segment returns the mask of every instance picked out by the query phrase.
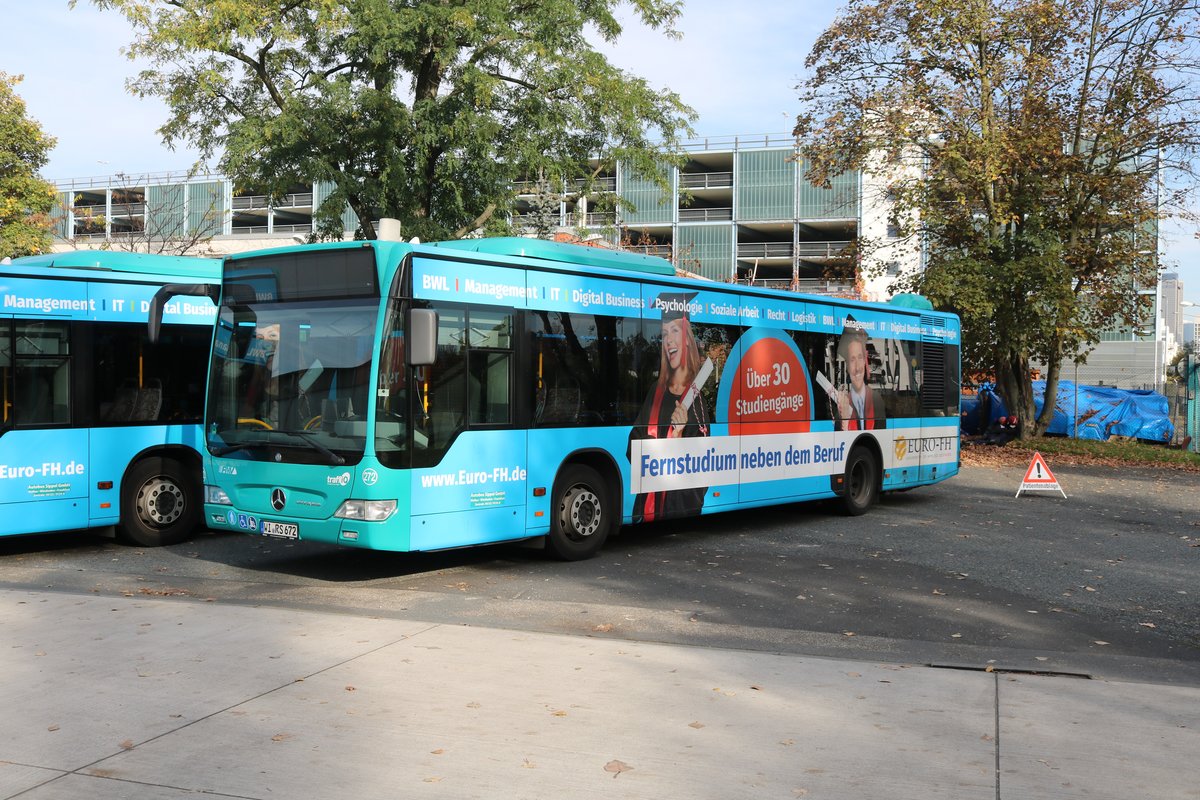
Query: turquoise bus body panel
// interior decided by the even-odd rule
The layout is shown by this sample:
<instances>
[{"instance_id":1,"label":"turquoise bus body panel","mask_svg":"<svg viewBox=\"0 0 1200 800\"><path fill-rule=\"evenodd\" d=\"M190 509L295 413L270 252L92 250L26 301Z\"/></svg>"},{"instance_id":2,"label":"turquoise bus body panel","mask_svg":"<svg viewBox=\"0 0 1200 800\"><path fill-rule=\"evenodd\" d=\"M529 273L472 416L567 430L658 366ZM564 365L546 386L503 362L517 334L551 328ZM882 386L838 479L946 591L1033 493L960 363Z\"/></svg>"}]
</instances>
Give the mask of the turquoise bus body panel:
<instances>
[{"instance_id":1,"label":"turquoise bus body panel","mask_svg":"<svg viewBox=\"0 0 1200 800\"><path fill-rule=\"evenodd\" d=\"M119 518L119 503L126 469L139 455L152 449L177 446L200 452L203 448L203 439L199 425L162 425L158 426L100 427L87 430L89 462L92 466L87 484L90 489L89 509L87 527L97 527L116 524ZM112 489L99 489L97 485L108 482L112 484Z\"/></svg>"},{"instance_id":2,"label":"turquoise bus body panel","mask_svg":"<svg viewBox=\"0 0 1200 800\"><path fill-rule=\"evenodd\" d=\"M5 534L20 534L54 530L68 530L88 527L89 515L88 510L90 474L88 456L88 431L84 429L17 429L0 436L0 508L4 509L0 529Z\"/></svg>"}]
</instances>

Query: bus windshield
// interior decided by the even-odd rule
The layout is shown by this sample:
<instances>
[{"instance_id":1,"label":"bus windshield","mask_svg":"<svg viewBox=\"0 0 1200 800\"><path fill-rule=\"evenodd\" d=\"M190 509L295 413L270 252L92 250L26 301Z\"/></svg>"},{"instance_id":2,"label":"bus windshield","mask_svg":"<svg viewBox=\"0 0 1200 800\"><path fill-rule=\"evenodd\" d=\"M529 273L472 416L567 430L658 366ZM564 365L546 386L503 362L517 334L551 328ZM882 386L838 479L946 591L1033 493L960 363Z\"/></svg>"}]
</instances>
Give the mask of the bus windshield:
<instances>
[{"instance_id":1,"label":"bus windshield","mask_svg":"<svg viewBox=\"0 0 1200 800\"><path fill-rule=\"evenodd\" d=\"M249 458L336 465L355 463L363 456L367 429L367 402L378 301L366 298L293 302L261 301L243 302L235 298L220 307L214 345L206 425L208 449L216 456L241 451Z\"/></svg>"}]
</instances>

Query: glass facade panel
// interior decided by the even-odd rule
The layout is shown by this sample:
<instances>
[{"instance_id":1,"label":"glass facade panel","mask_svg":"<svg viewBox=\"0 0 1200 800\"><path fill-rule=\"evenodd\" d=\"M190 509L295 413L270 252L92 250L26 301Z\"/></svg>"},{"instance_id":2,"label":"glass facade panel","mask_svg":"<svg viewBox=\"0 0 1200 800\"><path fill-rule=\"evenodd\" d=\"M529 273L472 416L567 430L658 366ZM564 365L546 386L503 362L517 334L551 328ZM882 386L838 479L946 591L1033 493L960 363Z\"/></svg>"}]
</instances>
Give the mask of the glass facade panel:
<instances>
[{"instance_id":1,"label":"glass facade panel","mask_svg":"<svg viewBox=\"0 0 1200 800\"><path fill-rule=\"evenodd\" d=\"M813 186L806 178L806 170L802 170L798 186L797 216L801 219L850 219L857 218L859 213L859 173L855 172L842 174L833 179L829 189Z\"/></svg>"},{"instance_id":2,"label":"glass facade panel","mask_svg":"<svg viewBox=\"0 0 1200 800\"><path fill-rule=\"evenodd\" d=\"M224 184L217 182L189 184L187 213L188 219L188 232L205 236L214 236L224 233L225 221L229 211L225 208L225 197Z\"/></svg>"},{"instance_id":3,"label":"glass facade panel","mask_svg":"<svg viewBox=\"0 0 1200 800\"><path fill-rule=\"evenodd\" d=\"M622 164L620 186L624 199L634 204L636 211L622 211L622 220L628 224L669 223L674 219L675 196L673 191L665 193L650 178L641 176L626 166ZM673 183L675 176L675 171L671 169L671 179Z\"/></svg>"},{"instance_id":4,"label":"glass facade panel","mask_svg":"<svg viewBox=\"0 0 1200 800\"><path fill-rule=\"evenodd\" d=\"M734 226L730 224L720 225L679 225L676 239L675 258L675 265L713 280L722 281L732 280L734 259Z\"/></svg>"},{"instance_id":5,"label":"glass facade panel","mask_svg":"<svg viewBox=\"0 0 1200 800\"><path fill-rule=\"evenodd\" d=\"M155 240L184 238L188 232L186 209L186 186L182 184L156 185L148 187L146 195L145 222L145 231L150 238ZM114 199L114 216L121 212ZM135 210L131 205L127 211L132 215Z\"/></svg>"},{"instance_id":6,"label":"glass facade panel","mask_svg":"<svg viewBox=\"0 0 1200 800\"><path fill-rule=\"evenodd\" d=\"M796 189L796 163L790 159L792 154L789 150L776 150L743 152L738 155L737 184L737 209L739 218L759 220L789 220L795 217Z\"/></svg>"}]
</instances>

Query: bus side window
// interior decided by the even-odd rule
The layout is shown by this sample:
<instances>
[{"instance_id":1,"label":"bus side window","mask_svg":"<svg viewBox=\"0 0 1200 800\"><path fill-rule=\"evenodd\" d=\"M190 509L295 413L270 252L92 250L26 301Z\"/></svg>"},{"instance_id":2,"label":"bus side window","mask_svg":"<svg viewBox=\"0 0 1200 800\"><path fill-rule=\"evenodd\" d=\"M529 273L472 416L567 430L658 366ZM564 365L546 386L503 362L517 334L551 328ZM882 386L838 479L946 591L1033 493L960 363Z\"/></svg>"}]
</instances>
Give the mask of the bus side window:
<instances>
[{"instance_id":1,"label":"bus side window","mask_svg":"<svg viewBox=\"0 0 1200 800\"><path fill-rule=\"evenodd\" d=\"M431 466L439 462L456 435L464 426L468 401L466 308L437 305L438 327L437 358L434 364L417 369L416 397L414 403L414 430L413 467Z\"/></svg>"},{"instance_id":2,"label":"bus side window","mask_svg":"<svg viewBox=\"0 0 1200 800\"><path fill-rule=\"evenodd\" d=\"M18 321L16 325L14 364L14 421L18 426L27 427L70 423L70 356L68 324L64 322Z\"/></svg>"},{"instance_id":3,"label":"bus side window","mask_svg":"<svg viewBox=\"0 0 1200 800\"><path fill-rule=\"evenodd\" d=\"M202 416L203 377L207 369L208 348L211 329L200 325L164 325L157 345L149 344L145 325L133 323L98 323L92 326L94 369L89 371L91 376L92 418L98 423L118 424L172 422L198 423Z\"/></svg>"},{"instance_id":4,"label":"bus side window","mask_svg":"<svg viewBox=\"0 0 1200 800\"><path fill-rule=\"evenodd\" d=\"M11 424L14 415L11 383L13 370L12 351L12 325L11 320L0 320L0 382L0 390L3 396L1 401L0 417L5 428Z\"/></svg>"},{"instance_id":5,"label":"bus side window","mask_svg":"<svg viewBox=\"0 0 1200 800\"><path fill-rule=\"evenodd\" d=\"M530 314L528 332L533 360L534 424L540 427L587 426L630 423L635 418L640 404L636 357L640 320L611 316L538 311Z\"/></svg>"},{"instance_id":6,"label":"bus side window","mask_svg":"<svg viewBox=\"0 0 1200 800\"><path fill-rule=\"evenodd\" d=\"M471 308L469 312L468 336L469 356L469 423L474 424L506 424L511 422L511 379L512 313L504 311Z\"/></svg>"}]
</instances>

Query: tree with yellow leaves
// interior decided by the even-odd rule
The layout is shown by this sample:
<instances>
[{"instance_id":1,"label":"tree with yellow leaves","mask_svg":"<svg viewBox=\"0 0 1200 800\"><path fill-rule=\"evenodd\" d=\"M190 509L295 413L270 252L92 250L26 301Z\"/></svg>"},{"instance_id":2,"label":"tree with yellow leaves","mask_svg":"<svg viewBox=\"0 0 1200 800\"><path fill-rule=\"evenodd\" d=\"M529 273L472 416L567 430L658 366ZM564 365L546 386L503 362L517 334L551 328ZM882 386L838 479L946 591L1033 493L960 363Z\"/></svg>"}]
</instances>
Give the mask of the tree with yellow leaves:
<instances>
[{"instance_id":1,"label":"tree with yellow leaves","mask_svg":"<svg viewBox=\"0 0 1200 800\"><path fill-rule=\"evenodd\" d=\"M51 211L54 200L54 187L38 175L38 170L46 164L48 153L55 145L55 139L44 134L38 123L27 116L25 103L14 91L23 78L0 72L0 257L14 257L42 253L49 249L51 241Z\"/></svg>"}]
</instances>

